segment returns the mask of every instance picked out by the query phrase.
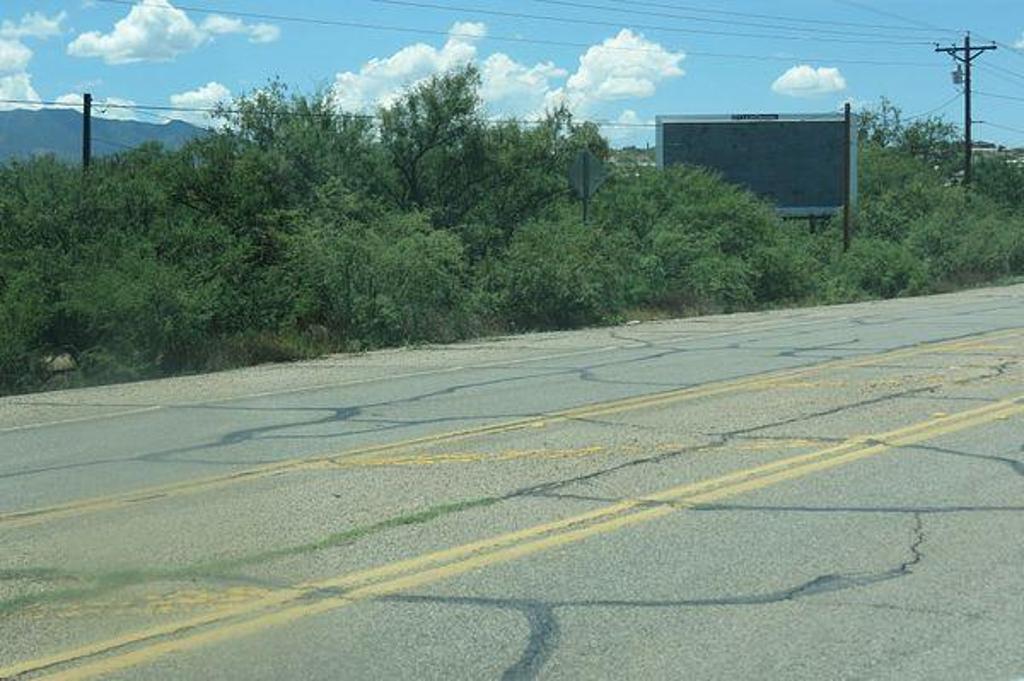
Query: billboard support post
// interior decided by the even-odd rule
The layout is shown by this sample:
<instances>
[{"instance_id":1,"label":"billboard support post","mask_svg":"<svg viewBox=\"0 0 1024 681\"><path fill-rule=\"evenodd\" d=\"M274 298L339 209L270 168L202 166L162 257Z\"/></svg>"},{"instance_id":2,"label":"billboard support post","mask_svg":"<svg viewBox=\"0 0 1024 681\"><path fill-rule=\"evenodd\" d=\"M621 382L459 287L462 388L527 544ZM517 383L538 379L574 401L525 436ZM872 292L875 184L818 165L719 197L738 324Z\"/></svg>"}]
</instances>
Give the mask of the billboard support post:
<instances>
[{"instance_id":1,"label":"billboard support post","mask_svg":"<svg viewBox=\"0 0 1024 681\"><path fill-rule=\"evenodd\" d=\"M843 191L844 195L843 210L843 251L847 252L851 246L852 228L852 213L851 209L852 191L852 166L851 150L852 138L852 127L851 104L847 101L844 106L845 137L844 152L844 170Z\"/></svg>"},{"instance_id":2,"label":"billboard support post","mask_svg":"<svg viewBox=\"0 0 1024 681\"><path fill-rule=\"evenodd\" d=\"M91 93L83 93L83 117L82 140L82 165L83 169L88 169L91 163L92 149L92 128L91 124L92 114L92 97Z\"/></svg>"}]
</instances>

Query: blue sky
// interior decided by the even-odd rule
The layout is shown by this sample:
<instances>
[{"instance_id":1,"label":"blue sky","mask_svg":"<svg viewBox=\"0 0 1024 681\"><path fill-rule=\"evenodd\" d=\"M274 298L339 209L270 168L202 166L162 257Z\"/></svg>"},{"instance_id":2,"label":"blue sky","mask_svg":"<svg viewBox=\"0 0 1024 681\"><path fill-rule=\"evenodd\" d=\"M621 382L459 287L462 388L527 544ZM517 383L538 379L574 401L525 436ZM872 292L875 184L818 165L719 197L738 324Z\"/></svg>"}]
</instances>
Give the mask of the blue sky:
<instances>
[{"instance_id":1,"label":"blue sky","mask_svg":"<svg viewBox=\"0 0 1024 681\"><path fill-rule=\"evenodd\" d=\"M934 110L959 123L962 115L949 56L934 53L933 42L948 44L969 28L976 43L998 40L1000 48L979 58L975 76L976 137L1024 147L1024 4L1017 0L975 0L971 3L915 0L631 0L340 0L139 0L135 3L105 0L4 0L0 8L0 99L75 101L87 89L101 102L205 107L261 86L275 76L299 91L332 90L340 107L371 110L419 79L467 61L478 63L484 75L483 97L493 114L532 117L555 103L565 102L582 118L626 123L605 131L620 143L653 141L653 131L645 127L657 114L832 111L849 99L856 106L870 106L886 96L911 115ZM287 21L284 16L387 26L383 30ZM159 120L151 114L100 107L100 115ZM236 16L231 11L279 16L275 18ZM176 115L197 120L201 113Z\"/></svg>"}]
</instances>

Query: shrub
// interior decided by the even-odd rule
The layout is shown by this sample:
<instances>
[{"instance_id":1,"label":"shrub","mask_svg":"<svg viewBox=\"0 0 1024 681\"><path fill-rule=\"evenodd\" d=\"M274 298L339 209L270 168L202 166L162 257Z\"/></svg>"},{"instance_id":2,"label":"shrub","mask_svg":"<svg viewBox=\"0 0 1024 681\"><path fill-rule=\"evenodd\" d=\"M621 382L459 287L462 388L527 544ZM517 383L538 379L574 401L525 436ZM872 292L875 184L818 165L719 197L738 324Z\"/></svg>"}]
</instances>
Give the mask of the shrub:
<instances>
[{"instance_id":1,"label":"shrub","mask_svg":"<svg viewBox=\"0 0 1024 681\"><path fill-rule=\"evenodd\" d=\"M487 283L494 292L501 315L515 328L554 329L597 323L608 318L622 306L622 272L603 246L603 236L600 230L583 226L578 216L566 214L560 220L531 222L516 231L507 250L495 265Z\"/></svg>"},{"instance_id":2,"label":"shrub","mask_svg":"<svg viewBox=\"0 0 1024 681\"><path fill-rule=\"evenodd\" d=\"M863 237L855 240L847 253L833 262L826 273L825 299L831 302L847 301L878 297L887 298L924 291L928 282L927 269L907 246L872 237Z\"/></svg>"}]
</instances>

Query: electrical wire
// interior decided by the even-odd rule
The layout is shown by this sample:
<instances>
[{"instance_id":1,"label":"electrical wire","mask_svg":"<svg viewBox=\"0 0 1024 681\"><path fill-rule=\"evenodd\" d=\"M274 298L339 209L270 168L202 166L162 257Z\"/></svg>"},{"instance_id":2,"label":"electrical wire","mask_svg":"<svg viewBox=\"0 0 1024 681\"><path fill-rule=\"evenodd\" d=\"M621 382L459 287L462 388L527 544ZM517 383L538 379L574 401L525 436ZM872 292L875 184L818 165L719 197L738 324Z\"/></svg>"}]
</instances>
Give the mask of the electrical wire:
<instances>
[{"instance_id":1,"label":"electrical wire","mask_svg":"<svg viewBox=\"0 0 1024 681\"><path fill-rule=\"evenodd\" d=\"M854 7L877 14L891 17L915 26L948 32L960 32L934 26L925 22L888 11L875 8L865 3L854 0L832 0L836 3ZM976 32L977 36L1003 49L1004 53L1008 52L1016 56L1024 58L1024 50ZM978 63L977 67L1002 73L1007 76L1024 80L1024 74L996 65Z\"/></svg>"},{"instance_id":2,"label":"electrical wire","mask_svg":"<svg viewBox=\"0 0 1024 681\"><path fill-rule=\"evenodd\" d=\"M662 54L666 51L663 47L649 48L587 43L489 34L482 36L474 33L416 28L383 24L375 24L272 14L207 9L180 5L170 8L164 5L147 5L159 9L178 9L207 14L220 14L233 17L361 29L446 37L464 38L470 40L486 40L588 50L597 46L604 50L639 53ZM824 56L789 56L684 50L686 57L693 57L791 63L823 63L859 65L900 68L904 67L933 69L939 67L933 62L861 59ZM95 0L101 3L134 6L132 0Z\"/></svg>"},{"instance_id":3,"label":"electrical wire","mask_svg":"<svg viewBox=\"0 0 1024 681\"><path fill-rule=\"evenodd\" d=\"M1018 96L1014 96L1002 94L988 93L987 92L975 91L974 94L985 97L1014 101L1019 101L1024 102L1024 97Z\"/></svg>"},{"instance_id":4,"label":"electrical wire","mask_svg":"<svg viewBox=\"0 0 1024 681\"><path fill-rule=\"evenodd\" d=\"M973 34L996 45L1004 50L1003 55L1008 53L1018 57L1024 58L1024 49L1014 45L1008 44L994 38L975 32Z\"/></svg>"},{"instance_id":5,"label":"electrical wire","mask_svg":"<svg viewBox=\"0 0 1024 681\"><path fill-rule=\"evenodd\" d=\"M921 118L928 117L945 110L951 105L964 97L964 93L959 91L956 95L934 108L920 113L905 117L901 120L908 121L915 120Z\"/></svg>"},{"instance_id":6,"label":"electrical wire","mask_svg":"<svg viewBox=\"0 0 1024 681\"><path fill-rule=\"evenodd\" d=\"M225 108L183 107L141 104L104 104L96 108L115 109L133 111L144 114L153 111L181 113L203 113L213 115L236 115L246 113L241 109ZM318 117L337 116L345 118L378 121L383 117L376 114L352 113L279 111L274 114L284 117ZM14 99L0 99L0 104L9 104L41 107L81 109L83 104L57 101ZM627 128L656 128L655 123L634 123L597 119L573 119L579 123L596 125L602 127ZM487 123L495 125L512 122L528 125L538 125L544 123L545 119L490 119ZM167 121L179 120L161 116L157 116Z\"/></svg>"},{"instance_id":7,"label":"electrical wire","mask_svg":"<svg viewBox=\"0 0 1024 681\"><path fill-rule=\"evenodd\" d=\"M1002 130L1012 132L1024 134L1024 129L1020 128L1016 128L1011 126L1006 126L1001 124L984 121L977 121L974 123L984 125Z\"/></svg>"},{"instance_id":8,"label":"electrical wire","mask_svg":"<svg viewBox=\"0 0 1024 681\"><path fill-rule=\"evenodd\" d=\"M507 18L536 20L564 24L619 28L624 28L620 23L596 19L570 18L551 15L538 14L453 5L445 5L419 0L366 0L379 4L402 7L474 14ZM814 35L785 35L761 33L737 32L658 25L633 23L627 28L656 31L691 34L778 40L799 40L849 44L911 46L931 45L933 43L923 41L867 40L826 37Z\"/></svg>"},{"instance_id":9,"label":"electrical wire","mask_svg":"<svg viewBox=\"0 0 1024 681\"><path fill-rule=\"evenodd\" d=\"M594 44L504 35L480 35L473 33L440 30L375 23L274 14L215 9L179 4L173 6L130 0L94 0L100 3L133 7L140 5L159 10L172 11L182 10L202 14L226 16L271 21L408 33L493 41L589 49ZM812 37L796 37L765 34L754 34L637 25L633 27L693 34L701 34L736 37L853 43L909 45L931 45L931 42L910 43L901 41L849 41L838 39L819 39ZM583 23L620 29L624 27L620 23L594 21L507 12L499 10L459 9L453 7L409 0L405 6L454 11L465 11L502 16L517 16L556 21L576 26ZM663 48L648 48L610 45L601 45L602 49L617 50L632 52L663 53ZM391 0L396 3L402 0Z\"/></svg>"},{"instance_id":10,"label":"electrical wire","mask_svg":"<svg viewBox=\"0 0 1024 681\"><path fill-rule=\"evenodd\" d=\"M961 32L953 29L939 27L917 19L907 17L900 14L885 10L879 9L863 2L859 2L855 0L832 0L838 4L844 5L879 15L899 20L909 25L943 33L950 33L957 34Z\"/></svg>"},{"instance_id":11,"label":"electrical wire","mask_svg":"<svg viewBox=\"0 0 1024 681\"><path fill-rule=\"evenodd\" d=\"M231 114L242 113L237 109L223 108L181 107L139 104L103 104L102 108L137 111L141 113L152 111L186 113ZM590 120L574 119L581 124L591 124L600 128L653 130L657 128L657 123L629 122L595 119ZM79 109L83 105L67 102L15 99L0 99L0 104L25 105L29 106ZM380 120L380 116L373 114L344 114L286 111L277 115L302 117L338 115L348 118L372 120ZM962 97L964 93L958 93L954 97L931 109L911 116L904 117L903 121L910 121L932 115L947 108ZM530 126L543 124L545 120L515 119L489 119L486 124L497 125L513 123ZM1024 134L1024 129L985 121L976 121L977 124L985 125L1005 131ZM93 136L94 142L105 144L130 150L131 146ZM161 116L157 116L167 121L178 120Z\"/></svg>"},{"instance_id":12,"label":"electrical wire","mask_svg":"<svg viewBox=\"0 0 1024 681\"><path fill-rule=\"evenodd\" d=\"M974 68L979 68L986 73L987 76L993 77L1008 85L1016 87L1024 87L1024 82L1004 75L995 71L989 71L983 68L981 64L976 64Z\"/></svg>"},{"instance_id":13,"label":"electrical wire","mask_svg":"<svg viewBox=\"0 0 1024 681\"><path fill-rule=\"evenodd\" d=\"M607 0L605 1L634 6L641 6L695 12L723 16L757 18L815 25L843 26L879 30L905 30L926 31L933 34L935 29L912 27L896 27L889 25L873 24L834 20L828 20L734 11L702 8L689 5L670 4L638 0Z\"/></svg>"},{"instance_id":14,"label":"electrical wire","mask_svg":"<svg viewBox=\"0 0 1024 681\"><path fill-rule=\"evenodd\" d=\"M1001 74L1018 80L1024 85L1024 74L1015 71L1004 67L989 63L979 63L978 66L987 71Z\"/></svg>"},{"instance_id":15,"label":"electrical wire","mask_svg":"<svg viewBox=\"0 0 1024 681\"><path fill-rule=\"evenodd\" d=\"M188 113L224 114L228 115L244 113L241 109L221 108L181 107L140 104L110 104L103 107L107 108L136 111L142 113L153 111ZM604 128L614 128L657 129L657 124L653 122L628 122L604 119L573 119L580 124L591 124ZM381 116L374 114L355 114L327 112L308 112L281 111L274 115L300 117L337 116L377 121L381 120ZM48 107L81 108L81 104L46 101L10 99L0 99L0 104L18 104ZM954 97L927 111L903 119L912 120L933 114L946 108L962 97L962 93L957 93ZM497 125L511 123L517 123L525 125L537 125L545 123L545 119L504 119L497 118L486 121L490 124ZM166 121L179 120L160 116Z\"/></svg>"},{"instance_id":16,"label":"electrical wire","mask_svg":"<svg viewBox=\"0 0 1024 681\"><path fill-rule=\"evenodd\" d=\"M632 2L628 8L613 7L574 0L531 0L536 3L541 4L600 11L622 13L632 16L639 15L683 20L732 26L741 26L788 31L802 32L812 31L816 34L822 34L858 37L879 37L877 28L871 32L829 28L787 25L783 24L744 20L733 17L727 18L712 18L674 12L656 11L638 9L634 6L646 6L650 3ZM920 40L922 36L915 36L907 40Z\"/></svg>"}]
</instances>

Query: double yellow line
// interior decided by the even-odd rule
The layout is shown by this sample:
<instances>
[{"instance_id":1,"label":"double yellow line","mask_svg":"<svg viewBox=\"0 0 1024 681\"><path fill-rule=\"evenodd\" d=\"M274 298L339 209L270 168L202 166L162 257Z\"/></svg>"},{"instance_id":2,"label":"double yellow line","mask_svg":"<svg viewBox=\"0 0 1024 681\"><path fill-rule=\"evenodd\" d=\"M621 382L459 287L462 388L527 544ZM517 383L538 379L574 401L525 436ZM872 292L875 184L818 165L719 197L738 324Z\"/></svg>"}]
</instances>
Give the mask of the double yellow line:
<instances>
[{"instance_id":1,"label":"double yellow line","mask_svg":"<svg viewBox=\"0 0 1024 681\"><path fill-rule=\"evenodd\" d=\"M810 366L796 368L595 404L519 419L430 435L307 458L294 458L237 472L151 487L120 494L83 499L41 508L0 514L0 528L17 528L85 514L122 508L167 498L199 493L292 471L316 469L337 464L363 462L386 453L545 426L567 421L587 419L641 409L665 406L678 402L780 387L796 379L823 372L884 363L924 354L962 351L1021 334L1022 329L1016 328L957 340L928 343L873 355L836 360Z\"/></svg>"},{"instance_id":2,"label":"double yellow line","mask_svg":"<svg viewBox=\"0 0 1024 681\"><path fill-rule=\"evenodd\" d=\"M677 486L548 523L330 579L303 583L238 605L222 608L201 616L145 630L0 669L0 678L45 672L56 667L82 663L42 677L50 680L75 681L94 678L153 661L170 653L181 652L246 636L369 599L379 598L444 580L492 565L507 562L664 517L675 512L696 507L838 467L885 452L1024 414L1024 394L1015 398L877 434L855 438L838 445L701 481Z\"/></svg>"}]
</instances>

